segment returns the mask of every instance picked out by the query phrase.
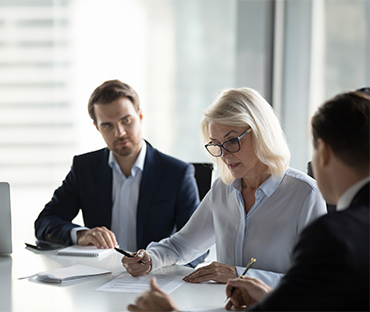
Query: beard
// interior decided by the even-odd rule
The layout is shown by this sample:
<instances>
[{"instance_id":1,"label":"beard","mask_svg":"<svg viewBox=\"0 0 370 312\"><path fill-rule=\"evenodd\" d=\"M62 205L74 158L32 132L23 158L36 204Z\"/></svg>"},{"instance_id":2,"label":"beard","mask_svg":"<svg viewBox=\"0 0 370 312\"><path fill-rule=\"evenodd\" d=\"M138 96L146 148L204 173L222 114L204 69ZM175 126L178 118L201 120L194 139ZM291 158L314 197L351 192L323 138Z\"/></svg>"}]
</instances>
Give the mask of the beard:
<instances>
[{"instance_id":1,"label":"beard","mask_svg":"<svg viewBox=\"0 0 370 312\"><path fill-rule=\"evenodd\" d=\"M114 144L114 148L112 150L113 153L122 157L126 157L139 152L141 148L141 140L140 140L137 142L130 140L127 141L127 144L123 145L123 146L119 144L121 141L121 140Z\"/></svg>"},{"instance_id":2,"label":"beard","mask_svg":"<svg viewBox=\"0 0 370 312\"><path fill-rule=\"evenodd\" d=\"M133 153L133 149L134 148L126 146L128 147L124 147L116 148L114 149L113 152L118 155L123 157L131 155Z\"/></svg>"}]
</instances>

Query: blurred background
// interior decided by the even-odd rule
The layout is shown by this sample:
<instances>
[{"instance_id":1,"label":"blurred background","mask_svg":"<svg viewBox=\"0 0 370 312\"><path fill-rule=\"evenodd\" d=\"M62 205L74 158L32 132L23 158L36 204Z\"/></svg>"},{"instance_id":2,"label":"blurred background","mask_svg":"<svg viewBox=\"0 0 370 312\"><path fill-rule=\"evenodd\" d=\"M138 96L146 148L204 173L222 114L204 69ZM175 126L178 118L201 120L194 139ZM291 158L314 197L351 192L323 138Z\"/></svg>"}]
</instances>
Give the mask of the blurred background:
<instances>
[{"instance_id":1,"label":"blurred background","mask_svg":"<svg viewBox=\"0 0 370 312\"><path fill-rule=\"evenodd\" d=\"M131 85L139 94L144 115L144 136L155 148L188 162L209 162L201 143L199 125L203 111L223 88L244 86L253 88L260 92L275 109L285 132L292 154L291 166L306 172L306 164L311 159L310 118L320 104L338 93L370 85L370 0L0 0L0 180L11 183L13 230L13 238L28 239L33 237L33 223L39 213L68 172L74 155L101 148L106 145L87 114L87 102L93 90L105 80L118 79Z\"/></svg>"}]
</instances>

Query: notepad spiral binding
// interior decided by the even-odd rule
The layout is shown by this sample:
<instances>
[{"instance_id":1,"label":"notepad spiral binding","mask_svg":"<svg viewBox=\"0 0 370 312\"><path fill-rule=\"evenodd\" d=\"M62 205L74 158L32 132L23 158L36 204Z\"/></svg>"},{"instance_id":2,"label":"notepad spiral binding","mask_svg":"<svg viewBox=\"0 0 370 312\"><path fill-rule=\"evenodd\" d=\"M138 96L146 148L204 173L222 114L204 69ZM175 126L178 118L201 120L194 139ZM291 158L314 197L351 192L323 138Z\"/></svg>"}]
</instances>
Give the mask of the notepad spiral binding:
<instances>
[{"instance_id":1,"label":"notepad spiral binding","mask_svg":"<svg viewBox=\"0 0 370 312\"><path fill-rule=\"evenodd\" d=\"M47 283L57 284L61 284L62 282L62 280L60 279L54 279L50 278L44 279L46 278L40 278L40 276L36 278L36 280L41 281Z\"/></svg>"},{"instance_id":2,"label":"notepad spiral binding","mask_svg":"<svg viewBox=\"0 0 370 312\"><path fill-rule=\"evenodd\" d=\"M98 255L98 253L92 252L72 252L56 251L55 254L65 256L73 256L90 257L97 257Z\"/></svg>"}]
</instances>

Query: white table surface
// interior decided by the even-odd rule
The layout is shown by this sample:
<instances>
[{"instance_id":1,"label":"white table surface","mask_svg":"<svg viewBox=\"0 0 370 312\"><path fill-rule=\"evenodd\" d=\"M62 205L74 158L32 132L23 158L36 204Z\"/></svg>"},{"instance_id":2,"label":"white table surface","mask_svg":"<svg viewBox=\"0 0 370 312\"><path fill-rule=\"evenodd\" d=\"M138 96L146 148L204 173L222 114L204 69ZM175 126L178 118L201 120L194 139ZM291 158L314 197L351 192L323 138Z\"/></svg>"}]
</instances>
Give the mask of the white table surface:
<instances>
[{"instance_id":1,"label":"white table surface","mask_svg":"<svg viewBox=\"0 0 370 312\"><path fill-rule=\"evenodd\" d=\"M133 303L138 294L100 292L94 290L120 275L125 271L120 262L122 256L115 252L107 256L94 258L50 255L51 254L38 254L26 249L23 242L13 242L13 253L9 256L0 256L0 311L15 311L19 312L30 311L64 311L125 311L128 304ZM224 311L225 285L213 283L193 284L185 283L170 294L181 310L198 311L202 310L213 311ZM62 285L47 284L27 279L20 280L17 278L31 275L40 272L52 269L70 266L77 264L82 264L111 271L113 274L109 276L99 277L87 280L82 280ZM172 266L154 272L184 276L190 273L192 269L182 266Z\"/></svg>"}]
</instances>

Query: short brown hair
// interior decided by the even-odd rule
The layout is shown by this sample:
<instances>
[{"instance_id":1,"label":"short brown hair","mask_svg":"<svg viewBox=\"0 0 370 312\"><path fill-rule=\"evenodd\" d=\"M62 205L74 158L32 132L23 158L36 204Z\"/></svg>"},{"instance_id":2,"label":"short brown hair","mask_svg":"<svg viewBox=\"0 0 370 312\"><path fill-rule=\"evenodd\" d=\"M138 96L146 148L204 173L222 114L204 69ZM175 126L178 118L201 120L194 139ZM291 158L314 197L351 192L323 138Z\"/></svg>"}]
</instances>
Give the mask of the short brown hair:
<instances>
[{"instance_id":1,"label":"short brown hair","mask_svg":"<svg viewBox=\"0 0 370 312\"><path fill-rule=\"evenodd\" d=\"M317 147L317 140L321 139L330 146L337 158L341 160L346 165L360 170L369 169L370 138L369 137L370 127L369 123L370 97L364 92L354 91L340 94L324 103L318 110L311 120L313 140L314 146Z\"/></svg>"},{"instance_id":2,"label":"short brown hair","mask_svg":"<svg viewBox=\"0 0 370 312\"><path fill-rule=\"evenodd\" d=\"M135 90L130 86L118 80L110 80L106 81L95 89L91 95L88 104L88 112L90 116L96 124L96 117L94 107L95 104L99 104L104 105L109 104L116 100L121 98L125 98L129 99L132 103L136 111L138 111L140 107L139 97Z\"/></svg>"}]
</instances>

